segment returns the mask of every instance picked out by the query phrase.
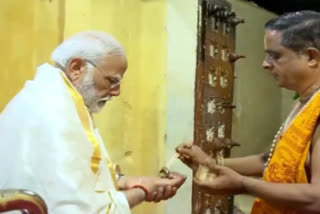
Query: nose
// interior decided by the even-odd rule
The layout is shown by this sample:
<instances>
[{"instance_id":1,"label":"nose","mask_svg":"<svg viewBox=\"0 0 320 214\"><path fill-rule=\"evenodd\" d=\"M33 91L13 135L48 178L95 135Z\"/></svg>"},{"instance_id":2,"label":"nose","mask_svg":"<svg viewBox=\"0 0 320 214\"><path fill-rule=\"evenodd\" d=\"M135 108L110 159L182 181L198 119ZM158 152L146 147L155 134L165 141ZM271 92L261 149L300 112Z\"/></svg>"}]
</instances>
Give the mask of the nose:
<instances>
[{"instance_id":1,"label":"nose","mask_svg":"<svg viewBox=\"0 0 320 214\"><path fill-rule=\"evenodd\" d=\"M262 67L265 69L271 69L272 66L271 63L269 63L265 58L262 63Z\"/></svg>"},{"instance_id":2,"label":"nose","mask_svg":"<svg viewBox=\"0 0 320 214\"><path fill-rule=\"evenodd\" d=\"M111 89L109 94L112 96L119 96L120 94L120 85L117 86Z\"/></svg>"}]
</instances>

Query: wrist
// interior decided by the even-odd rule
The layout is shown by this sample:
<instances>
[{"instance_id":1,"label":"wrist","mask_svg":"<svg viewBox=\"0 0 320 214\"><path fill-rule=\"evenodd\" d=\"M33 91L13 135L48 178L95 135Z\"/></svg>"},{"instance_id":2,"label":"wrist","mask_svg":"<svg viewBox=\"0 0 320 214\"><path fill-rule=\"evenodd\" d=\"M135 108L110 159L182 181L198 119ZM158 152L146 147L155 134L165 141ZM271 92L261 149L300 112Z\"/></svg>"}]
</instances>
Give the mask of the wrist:
<instances>
[{"instance_id":1,"label":"wrist","mask_svg":"<svg viewBox=\"0 0 320 214\"><path fill-rule=\"evenodd\" d=\"M123 175L121 176L117 176L117 180L118 184L120 190L126 190L130 189L128 179L129 181L130 177Z\"/></svg>"},{"instance_id":2,"label":"wrist","mask_svg":"<svg viewBox=\"0 0 320 214\"><path fill-rule=\"evenodd\" d=\"M138 189L144 193L144 200L148 200L151 196L149 191L145 186L141 185L135 185L130 188L132 189Z\"/></svg>"},{"instance_id":3,"label":"wrist","mask_svg":"<svg viewBox=\"0 0 320 214\"><path fill-rule=\"evenodd\" d=\"M248 193L247 188L247 184L250 178L251 180L251 178L246 176L240 175L240 182L241 186L240 190L241 188L241 193Z\"/></svg>"},{"instance_id":4,"label":"wrist","mask_svg":"<svg viewBox=\"0 0 320 214\"><path fill-rule=\"evenodd\" d=\"M143 189L139 188L134 188L130 190L133 190L137 191L139 195L138 198L140 198L140 200L145 201L147 197L147 194Z\"/></svg>"}]
</instances>

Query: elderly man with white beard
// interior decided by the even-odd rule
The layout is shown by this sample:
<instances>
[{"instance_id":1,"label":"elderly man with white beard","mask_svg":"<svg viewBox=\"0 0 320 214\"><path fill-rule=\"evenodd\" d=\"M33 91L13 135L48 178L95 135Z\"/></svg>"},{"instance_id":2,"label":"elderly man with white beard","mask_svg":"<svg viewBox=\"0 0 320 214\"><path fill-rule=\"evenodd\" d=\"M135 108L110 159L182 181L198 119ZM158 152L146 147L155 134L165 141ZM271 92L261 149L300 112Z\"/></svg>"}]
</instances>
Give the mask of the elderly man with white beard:
<instances>
[{"instance_id":1,"label":"elderly man with white beard","mask_svg":"<svg viewBox=\"0 0 320 214\"><path fill-rule=\"evenodd\" d=\"M98 132L94 125L91 114L99 112L109 99L120 94L120 82L127 69L127 60L122 46L110 35L100 32L82 32L68 39L58 46L52 53L52 60L55 64L44 64L39 67L34 79L26 82L24 87L8 104L0 116L0 182L0 189L20 188L34 191L43 197L47 204L50 214L95 214L106 213L125 214L130 213L130 208L144 201L151 201L156 202L168 199L174 196L177 190L185 181L186 177L177 173L170 174L168 178L161 178L154 176L131 177L121 176L116 173L108 153Z\"/></svg>"}]
</instances>

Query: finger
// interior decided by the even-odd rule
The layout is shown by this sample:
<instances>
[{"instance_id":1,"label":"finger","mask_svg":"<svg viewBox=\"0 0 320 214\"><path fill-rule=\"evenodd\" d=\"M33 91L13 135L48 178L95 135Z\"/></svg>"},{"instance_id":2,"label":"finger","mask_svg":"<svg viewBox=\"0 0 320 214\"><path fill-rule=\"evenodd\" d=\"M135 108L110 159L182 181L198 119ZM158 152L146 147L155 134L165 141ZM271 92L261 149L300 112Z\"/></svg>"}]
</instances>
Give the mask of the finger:
<instances>
[{"instance_id":1,"label":"finger","mask_svg":"<svg viewBox=\"0 0 320 214\"><path fill-rule=\"evenodd\" d=\"M178 152L179 154L184 156L187 157L192 157L192 152L191 148L187 148L184 147L180 148L177 150L177 154Z\"/></svg>"},{"instance_id":2,"label":"finger","mask_svg":"<svg viewBox=\"0 0 320 214\"><path fill-rule=\"evenodd\" d=\"M192 164L192 160L191 159L187 159L183 156L179 156L178 159L180 160L185 164L189 166Z\"/></svg>"},{"instance_id":3,"label":"finger","mask_svg":"<svg viewBox=\"0 0 320 214\"><path fill-rule=\"evenodd\" d=\"M179 149L184 148L189 148L190 149L192 147L193 143L193 141L186 141L184 142L176 147L176 149L177 153Z\"/></svg>"},{"instance_id":4,"label":"finger","mask_svg":"<svg viewBox=\"0 0 320 214\"><path fill-rule=\"evenodd\" d=\"M175 196L177 192L177 188L176 187L172 187L171 192L172 190L172 192L168 199L169 199Z\"/></svg>"},{"instance_id":5,"label":"finger","mask_svg":"<svg viewBox=\"0 0 320 214\"><path fill-rule=\"evenodd\" d=\"M156 202L158 202L162 200L163 199L164 191L164 187L159 187L157 191L157 194L154 200Z\"/></svg>"},{"instance_id":6,"label":"finger","mask_svg":"<svg viewBox=\"0 0 320 214\"><path fill-rule=\"evenodd\" d=\"M180 173L175 171L171 171L168 176L169 176L169 178L183 177L187 177L186 176Z\"/></svg>"},{"instance_id":7,"label":"finger","mask_svg":"<svg viewBox=\"0 0 320 214\"><path fill-rule=\"evenodd\" d=\"M170 185L176 187L176 188L180 188L183 183L185 182L186 178L186 176L179 176L175 177L169 180L171 181Z\"/></svg>"},{"instance_id":8,"label":"finger","mask_svg":"<svg viewBox=\"0 0 320 214\"><path fill-rule=\"evenodd\" d=\"M193 182L199 187L203 187L208 188L210 185L210 183L206 181L200 181L199 179L195 178L194 177Z\"/></svg>"},{"instance_id":9,"label":"finger","mask_svg":"<svg viewBox=\"0 0 320 214\"><path fill-rule=\"evenodd\" d=\"M185 144L187 143L183 143L179 145L176 147L176 152L177 152L181 149L189 145Z\"/></svg>"},{"instance_id":10,"label":"finger","mask_svg":"<svg viewBox=\"0 0 320 214\"><path fill-rule=\"evenodd\" d=\"M150 197L145 200L149 202L150 202L154 201L157 195L157 192L156 191L150 194L152 195Z\"/></svg>"},{"instance_id":11,"label":"finger","mask_svg":"<svg viewBox=\"0 0 320 214\"><path fill-rule=\"evenodd\" d=\"M191 164L193 162L190 156L186 155L181 155L181 153L179 157L178 155L178 160L179 158L182 162Z\"/></svg>"},{"instance_id":12,"label":"finger","mask_svg":"<svg viewBox=\"0 0 320 214\"><path fill-rule=\"evenodd\" d=\"M187 176L185 175L180 174L179 176L180 182L179 182L177 187L180 188L185 182L187 178Z\"/></svg>"},{"instance_id":13,"label":"finger","mask_svg":"<svg viewBox=\"0 0 320 214\"><path fill-rule=\"evenodd\" d=\"M192 157L186 154L182 154L183 157L188 160L188 159L192 159L190 158Z\"/></svg>"},{"instance_id":14,"label":"finger","mask_svg":"<svg viewBox=\"0 0 320 214\"><path fill-rule=\"evenodd\" d=\"M222 171L226 168L227 168L227 167L216 164L215 164L211 166L210 165L210 170L212 170L215 174L220 175Z\"/></svg>"},{"instance_id":15,"label":"finger","mask_svg":"<svg viewBox=\"0 0 320 214\"><path fill-rule=\"evenodd\" d=\"M176 194L177 190L176 186L175 188L174 186L172 189L174 196Z\"/></svg>"},{"instance_id":16,"label":"finger","mask_svg":"<svg viewBox=\"0 0 320 214\"><path fill-rule=\"evenodd\" d=\"M184 143L184 147L186 148L190 148L189 149L194 145L193 142L194 141L188 141Z\"/></svg>"},{"instance_id":17,"label":"finger","mask_svg":"<svg viewBox=\"0 0 320 214\"><path fill-rule=\"evenodd\" d=\"M188 168L193 169L194 167L194 163L193 165L192 161L183 159L180 159L182 163L188 167Z\"/></svg>"},{"instance_id":18,"label":"finger","mask_svg":"<svg viewBox=\"0 0 320 214\"><path fill-rule=\"evenodd\" d=\"M181 155L180 154L177 158L181 160L181 161L185 161L185 158Z\"/></svg>"},{"instance_id":19,"label":"finger","mask_svg":"<svg viewBox=\"0 0 320 214\"><path fill-rule=\"evenodd\" d=\"M178 159L180 159L182 161L186 161L188 160L184 157L186 156L180 155L179 154Z\"/></svg>"},{"instance_id":20,"label":"finger","mask_svg":"<svg viewBox=\"0 0 320 214\"><path fill-rule=\"evenodd\" d=\"M178 181L174 183L174 185L178 190L180 188L185 181L185 179L179 179Z\"/></svg>"},{"instance_id":21,"label":"finger","mask_svg":"<svg viewBox=\"0 0 320 214\"><path fill-rule=\"evenodd\" d=\"M172 186L167 186L165 189L165 191L163 195L163 200L166 200L174 196L174 194Z\"/></svg>"}]
</instances>

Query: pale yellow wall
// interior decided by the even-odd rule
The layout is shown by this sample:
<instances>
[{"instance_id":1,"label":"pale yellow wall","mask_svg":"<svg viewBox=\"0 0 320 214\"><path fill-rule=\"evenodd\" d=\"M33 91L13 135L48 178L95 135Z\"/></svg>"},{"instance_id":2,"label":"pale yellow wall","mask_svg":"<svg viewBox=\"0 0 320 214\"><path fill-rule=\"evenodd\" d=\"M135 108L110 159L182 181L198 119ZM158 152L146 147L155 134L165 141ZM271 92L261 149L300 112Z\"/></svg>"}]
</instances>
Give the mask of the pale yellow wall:
<instances>
[{"instance_id":1,"label":"pale yellow wall","mask_svg":"<svg viewBox=\"0 0 320 214\"><path fill-rule=\"evenodd\" d=\"M10 0L8 1L0 1L0 48L0 62L1 66L0 77L0 113L11 98L21 89L27 79L32 79L34 74L36 66L44 62L49 58L49 54L53 48L57 45L62 38L63 22L60 20L63 9L62 1L53 1L51 4L49 1L35 0L19 1L21 0Z\"/></svg>"}]
</instances>

